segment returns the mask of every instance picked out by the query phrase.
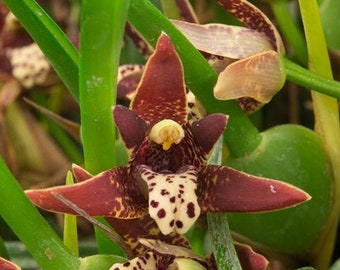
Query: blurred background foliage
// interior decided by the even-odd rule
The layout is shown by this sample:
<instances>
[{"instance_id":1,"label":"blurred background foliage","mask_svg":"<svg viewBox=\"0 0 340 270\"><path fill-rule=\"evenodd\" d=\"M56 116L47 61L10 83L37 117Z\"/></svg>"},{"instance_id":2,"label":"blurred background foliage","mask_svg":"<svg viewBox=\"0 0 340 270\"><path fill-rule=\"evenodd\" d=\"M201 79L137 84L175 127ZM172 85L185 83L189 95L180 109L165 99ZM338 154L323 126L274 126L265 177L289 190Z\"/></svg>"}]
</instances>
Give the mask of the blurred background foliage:
<instances>
[{"instance_id":1,"label":"blurred background foliage","mask_svg":"<svg viewBox=\"0 0 340 270\"><path fill-rule=\"evenodd\" d=\"M66 174L72 163L83 165L82 149L76 124L72 135L57 123L26 102L24 98L31 100L68 120L79 123L80 118L78 105L50 66L46 67L42 55L37 54L34 64L27 59L15 64L9 53L15 49L26 48L34 43L21 26L10 14L1 1L0 4L0 141L0 154L19 182L23 189L48 187L64 183ZM282 124L289 123L299 124L314 129L314 119L310 92L293 83L287 81L283 88L272 100L259 111L251 116L252 121L260 131ZM55 0L45 1L41 0L37 2L45 9L77 46L79 37L80 0ZM330 53L334 77L336 81L340 79L339 33L326 29L336 29L340 32L340 20L336 19L340 5L332 6L337 1L320 0L322 20ZM237 20L222 9L215 1L207 0L191 0L192 5L198 17L200 23L207 23L216 22L228 24L240 24ZM79 217L78 224L82 255L95 254L96 249L93 243L93 228L88 222ZM6 224L0 220L0 234L7 243L10 252L19 260L28 258L23 246L12 242L17 240L16 236ZM145 59L135 47L131 39L126 35L122 45L121 64L136 63L145 63ZM265 1L252 1L276 24L277 28L281 30L273 2L282 2L281 0ZM282 30L282 35L287 53L287 57L296 61L302 66L307 67L306 57L296 52ZM289 1L289 10L295 22L297 31L302 35L303 30L297 1ZM43 213L47 220L58 232L62 233L62 216L55 214ZM33 73L24 67L40 63L42 64ZM33 261L27 263L27 269L36 267ZM157 7L161 7L161 0L152 0ZM334 258L339 256L340 250L336 249ZM330 27L334 23L339 25ZM40 79L41 74L45 75Z\"/></svg>"}]
</instances>

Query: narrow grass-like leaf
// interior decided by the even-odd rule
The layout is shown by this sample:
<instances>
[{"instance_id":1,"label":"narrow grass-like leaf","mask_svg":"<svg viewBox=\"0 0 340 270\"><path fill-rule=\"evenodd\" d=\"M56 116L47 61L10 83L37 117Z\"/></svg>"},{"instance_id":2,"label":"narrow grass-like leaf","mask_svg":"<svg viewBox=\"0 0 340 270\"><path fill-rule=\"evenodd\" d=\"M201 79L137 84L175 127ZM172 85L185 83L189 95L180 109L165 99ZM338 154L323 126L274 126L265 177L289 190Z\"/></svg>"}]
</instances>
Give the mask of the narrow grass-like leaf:
<instances>
[{"instance_id":1,"label":"narrow grass-like leaf","mask_svg":"<svg viewBox=\"0 0 340 270\"><path fill-rule=\"evenodd\" d=\"M339 166L340 160L340 133L339 118L338 101L334 98L312 91L313 108L314 108L316 130L320 135L323 142L326 153L328 156L334 178L333 189L333 203L331 212L328 221L325 225L324 230L321 234L317 242L314 246L315 260L316 269L324 269L328 268L332 255L336 239L337 229L339 222L340 200L340 170ZM316 73L329 79L332 79L332 71L326 43L319 13L318 4L316 0L299 0L299 4L306 37L309 59L309 68Z\"/></svg>"},{"instance_id":2,"label":"narrow grass-like leaf","mask_svg":"<svg viewBox=\"0 0 340 270\"><path fill-rule=\"evenodd\" d=\"M0 214L5 221L25 245L28 250L43 269L48 269L55 270L59 269L70 270L78 269L80 262L78 258L72 255L64 245L61 240L35 208L29 201L20 187L18 183L9 170L2 159L0 159L0 177L1 181L0 190Z\"/></svg>"},{"instance_id":3,"label":"narrow grass-like leaf","mask_svg":"<svg viewBox=\"0 0 340 270\"><path fill-rule=\"evenodd\" d=\"M235 270L242 270L233 242L229 228L226 215L222 213L208 213L207 216L208 224L208 228L211 238L213 246L213 249L218 269ZM208 162L215 165L220 165L222 161L222 139L219 139Z\"/></svg>"},{"instance_id":4,"label":"narrow grass-like leaf","mask_svg":"<svg viewBox=\"0 0 340 270\"><path fill-rule=\"evenodd\" d=\"M82 4L80 51L80 70L79 74L81 123L85 165L88 171L95 174L115 166L116 162L115 143L115 130L112 115L112 107L115 103L116 95L117 74L123 35L129 3L129 1L125 0L108 1L104 0L95 1L89 0L84 0ZM96 230L97 239L100 252L112 252L114 248L111 247L112 241L107 238L101 231Z\"/></svg>"},{"instance_id":5,"label":"narrow grass-like leaf","mask_svg":"<svg viewBox=\"0 0 340 270\"><path fill-rule=\"evenodd\" d=\"M78 241L77 226L77 217L73 215L65 214L64 217L64 227L63 240L64 244L68 247L73 254L77 256L79 255ZM66 185L72 185L74 182L73 177L71 172L70 171L67 173L66 180Z\"/></svg>"}]
</instances>

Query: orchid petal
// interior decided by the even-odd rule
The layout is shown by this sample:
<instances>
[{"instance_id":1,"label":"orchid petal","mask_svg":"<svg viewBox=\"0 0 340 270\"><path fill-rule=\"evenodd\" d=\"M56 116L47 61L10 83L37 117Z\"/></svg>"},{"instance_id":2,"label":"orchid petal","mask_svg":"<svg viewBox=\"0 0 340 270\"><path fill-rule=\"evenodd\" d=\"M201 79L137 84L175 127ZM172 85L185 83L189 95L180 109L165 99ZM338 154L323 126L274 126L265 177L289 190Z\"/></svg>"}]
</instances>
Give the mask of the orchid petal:
<instances>
[{"instance_id":1,"label":"orchid petal","mask_svg":"<svg viewBox=\"0 0 340 270\"><path fill-rule=\"evenodd\" d=\"M188 120L189 122L201 119L206 115L206 112L204 108L201 103L197 100L196 96L190 91L187 92L186 98L188 106Z\"/></svg>"},{"instance_id":2,"label":"orchid petal","mask_svg":"<svg viewBox=\"0 0 340 270\"><path fill-rule=\"evenodd\" d=\"M15 78L26 88L30 88L36 85L45 85L50 74L52 68L37 44L33 43L24 47L9 49L8 48L7 55L12 66L12 73Z\"/></svg>"},{"instance_id":3,"label":"orchid petal","mask_svg":"<svg viewBox=\"0 0 340 270\"><path fill-rule=\"evenodd\" d=\"M206 165L201 171L198 180L198 190L199 202L202 213L209 212L260 212L276 210L286 208L297 205L310 199L309 195L300 189L289 184L267 178L250 175L228 167L211 165Z\"/></svg>"},{"instance_id":4,"label":"orchid petal","mask_svg":"<svg viewBox=\"0 0 340 270\"><path fill-rule=\"evenodd\" d=\"M186 233L198 218L200 214L200 208L197 201L196 191L197 183L197 170L192 166L186 166L181 168L176 174L172 173L156 173L146 166L139 166L139 172L142 178L147 182L149 190L149 214L156 222L159 228L165 235L175 231L181 234Z\"/></svg>"},{"instance_id":5,"label":"orchid petal","mask_svg":"<svg viewBox=\"0 0 340 270\"><path fill-rule=\"evenodd\" d=\"M254 54L274 49L270 41L263 33L248 28L236 26L232 26L221 24L211 24L201 25L180 21L172 20L172 22L187 38L198 50L214 55L216 55L234 59L242 59Z\"/></svg>"},{"instance_id":6,"label":"orchid petal","mask_svg":"<svg viewBox=\"0 0 340 270\"><path fill-rule=\"evenodd\" d=\"M116 105L113 110L114 119L117 126L127 149L131 150L140 145L146 136L146 132L148 127L146 122L142 119L134 112L123 106Z\"/></svg>"},{"instance_id":7,"label":"orchid petal","mask_svg":"<svg viewBox=\"0 0 340 270\"><path fill-rule=\"evenodd\" d=\"M0 269L3 270L20 270L21 268L17 265L16 264L1 257L0 258Z\"/></svg>"},{"instance_id":8,"label":"orchid petal","mask_svg":"<svg viewBox=\"0 0 340 270\"><path fill-rule=\"evenodd\" d=\"M200 120L193 122L192 126L192 130L196 144L203 148L205 153L209 154L215 144L224 131L226 127L228 116L221 114L212 114L207 116Z\"/></svg>"},{"instance_id":9,"label":"orchid petal","mask_svg":"<svg viewBox=\"0 0 340 270\"><path fill-rule=\"evenodd\" d=\"M201 257L197 255L190 249L185 247L169 244L158 240L141 238L139 241L141 244L154 252L160 255L167 256L172 256L178 258L190 258L195 260L204 264L205 260Z\"/></svg>"},{"instance_id":10,"label":"orchid petal","mask_svg":"<svg viewBox=\"0 0 340 270\"><path fill-rule=\"evenodd\" d=\"M133 251L137 255L145 252L145 247L139 243L139 239L144 238L153 239L157 239L163 242L174 245L189 248L190 246L189 242L184 236L174 232L167 235L162 234L157 225L155 221L148 214L142 217L137 219L127 219L109 218L105 218L108 222L115 230L118 234L122 236Z\"/></svg>"},{"instance_id":11,"label":"orchid petal","mask_svg":"<svg viewBox=\"0 0 340 270\"><path fill-rule=\"evenodd\" d=\"M140 238L139 241L147 250L152 250L144 254L125 263L114 264L109 270L138 269L145 269L149 270L158 269L196 269L201 270L206 269L207 264L204 259L198 256L193 252L189 249L180 246L172 245L157 240Z\"/></svg>"},{"instance_id":12,"label":"orchid petal","mask_svg":"<svg viewBox=\"0 0 340 270\"><path fill-rule=\"evenodd\" d=\"M111 270L137 270L135 269L144 270L156 270L157 257L151 252L149 252L139 257L137 257L131 260L124 263L117 263L113 265L110 269Z\"/></svg>"},{"instance_id":13,"label":"orchid petal","mask_svg":"<svg viewBox=\"0 0 340 270\"><path fill-rule=\"evenodd\" d=\"M129 36L135 45L136 47L143 56L147 58L154 52L153 48L143 36L128 22L127 21L125 29L125 33Z\"/></svg>"},{"instance_id":14,"label":"orchid petal","mask_svg":"<svg viewBox=\"0 0 340 270\"><path fill-rule=\"evenodd\" d=\"M244 112L247 114L251 114L257 111L262 108L265 104L258 101L252 98L248 97L240 97L242 98L238 98L237 101L243 112Z\"/></svg>"},{"instance_id":15,"label":"orchid petal","mask_svg":"<svg viewBox=\"0 0 340 270\"><path fill-rule=\"evenodd\" d=\"M198 23L198 19L191 5L189 0L176 0L176 4L178 8L181 18L185 21L194 23Z\"/></svg>"},{"instance_id":16,"label":"orchid petal","mask_svg":"<svg viewBox=\"0 0 340 270\"><path fill-rule=\"evenodd\" d=\"M278 92L282 87L285 81L285 70L280 55L274 51L267 51L230 64L224 71L220 73L214 89L214 94L216 98L225 100L241 98L242 97L250 97L262 103L267 103L271 100L272 96Z\"/></svg>"},{"instance_id":17,"label":"orchid petal","mask_svg":"<svg viewBox=\"0 0 340 270\"><path fill-rule=\"evenodd\" d=\"M129 101L133 99L134 94L141 77L144 69L144 65L133 64L129 64L127 65L123 65L119 66L118 72L117 83L117 99L123 102Z\"/></svg>"},{"instance_id":18,"label":"orchid petal","mask_svg":"<svg viewBox=\"0 0 340 270\"><path fill-rule=\"evenodd\" d=\"M218 3L222 6L248 27L266 35L270 40L274 48L279 54L283 55L285 51L281 37L277 30L273 24L263 12L255 6L249 2L245 0L218 0Z\"/></svg>"},{"instance_id":19,"label":"orchid petal","mask_svg":"<svg viewBox=\"0 0 340 270\"><path fill-rule=\"evenodd\" d=\"M182 125L186 123L187 119L187 114L186 91L184 81L183 68L180 59L175 50L168 36L163 33L158 40L155 52L148 61L136 94L130 106L133 111L144 120L149 122L151 126L156 123L164 119L170 119Z\"/></svg>"},{"instance_id":20,"label":"orchid petal","mask_svg":"<svg viewBox=\"0 0 340 270\"><path fill-rule=\"evenodd\" d=\"M264 256L258 253L254 252L254 250L249 246L244 244L236 243L234 245L239 259L242 267L242 269L253 270L265 270L267 267L269 262L268 261Z\"/></svg>"},{"instance_id":21,"label":"orchid petal","mask_svg":"<svg viewBox=\"0 0 340 270\"><path fill-rule=\"evenodd\" d=\"M208 269L201 264L194 260L186 258L175 258L174 261L171 266L175 267L174 268L174 269L181 270L193 269L196 270L204 270Z\"/></svg>"},{"instance_id":22,"label":"orchid petal","mask_svg":"<svg viewBox=\"0 0 340 270\"><path fill-rule=\"evenodd\" d=\"M26 194L33 203L39 207L49 211L73 214L78 214L53 196L55 193L59 193L68 200L75 204L85 211L91 216L101 216L127 218L136 218L145 214L146 210L145 199L137 192L132 191L133 184L128 180L127 169L123 167L119 167L114 169L106 171L87 180L70 186L59 186L45 189L31 190L27 190ZM128 188L130 188L131 196L128 193Z\"/></svg>"},{"instance_id":23,"label":"orchid petal","mask_svg":"<svg viewBox=\"0 0 340 270\"><path fill-rule=\"evenodd\" d=\"M88 172L84 169L78 165L76 164L72 164L72 171L74 178L75 181L77 182L81 182L89 179L93 177L93 175Z\"/></svg>"}]
</instances>

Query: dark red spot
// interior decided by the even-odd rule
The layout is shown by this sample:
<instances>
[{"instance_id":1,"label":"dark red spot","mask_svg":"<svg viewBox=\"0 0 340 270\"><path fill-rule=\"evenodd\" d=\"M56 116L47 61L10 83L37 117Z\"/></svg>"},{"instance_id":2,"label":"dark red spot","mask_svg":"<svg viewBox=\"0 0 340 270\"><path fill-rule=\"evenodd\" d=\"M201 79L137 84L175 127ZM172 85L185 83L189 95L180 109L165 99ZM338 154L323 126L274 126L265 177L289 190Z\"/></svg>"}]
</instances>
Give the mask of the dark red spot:
<instances>
[{"instance_id":1,"label":"dark red spot","mask_svg":"<svg viewBox=\"0 0 340 270\"><path fill-rule=\"evenodd\" d=\"M153 199L150 203L150 206L154 208L157 208L159 204L160 203L154 200Z\"/></svg>"},{"instance_id":2,"label":"dark red spot","mask_svg":"<svg viewBox=\"0 0 340 270\"><path fill-rule=\"evenodd\" d=\"M176 199L176 197L174 196L169 199L171 203L174 203Z\"/></svg>"},{"instance_id":3,"label":"dark red spot","mask_svg":"<svg viewBox=\"0 0 340 270\"><path fill-rule=\"evenodd\" d=\"M164 209L160 209L157 213L158 218L164 218L166 215L166 213Z\"/></svg>"},{"instance_id":4,"label":"dark red spot","mask_svg":"<svg viewBox=\"0 0 340 270\"><path fill-rule=\"evenodd\" d=\"M169 193L166 189L162 189L160 194L163 196L166 195L170 194Z\"/></svg>"},{"instance_id":5,"label":"dark red spot","mask_svg":"<svg viewBox=\"0 0 340 270\"><path fill-rule=\"evenodd\" d=\"M189 218L194 218L195 216L195 207L194 203L190 202L189 202L187 206L187 214Z\"/></svg>"},{"instance_id":6,"label":"dark red spot","mask_svg":"<svg viewBox=\"0 0 340 270\"><path fill-rule=\"evenodd\" d=\"M169 224L170 227L173 227L174 226L174 222L176 221L172 220Z\"/></svg>"},{"instance_id":7,"label":"dark red spot","mask_svg":"<svg viewBox=\"0 0 340 270\"><path fill-rule=\"evenodd\" d=\"M182 228L183 227L183 223L181 221L177 220L176 223L176 227L178 228Z\"/></svg>"}]
</instances>

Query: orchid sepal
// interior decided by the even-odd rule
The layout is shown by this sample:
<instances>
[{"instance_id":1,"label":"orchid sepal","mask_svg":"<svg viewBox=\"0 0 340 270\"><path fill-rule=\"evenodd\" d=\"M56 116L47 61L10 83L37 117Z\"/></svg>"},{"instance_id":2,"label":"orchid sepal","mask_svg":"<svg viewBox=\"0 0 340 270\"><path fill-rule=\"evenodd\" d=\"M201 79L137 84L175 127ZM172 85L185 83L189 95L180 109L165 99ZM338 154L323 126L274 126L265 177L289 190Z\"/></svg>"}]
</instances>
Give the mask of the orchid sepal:
<instances>
[{"instance_id":1,"label":"orchid sepal","mask_svg":"<svg viewBox=\"0 0 340 270\"><path fill-rule=\"evenodd\" d=\"M271 179L252 175L233 169L229 167L213 165L207 165L201 170L198 180L198 193L199 203L202 213L211 212L264 212L287 208L297 205L312 199L307 193L289 184L279 181Z\"/></svg>"},{"instance_id":2,"label":"orchid sepal","mask_svg":"<svg viewBox=\"0 0 340 270\"><path fill-rule=\"evenodd\" d=\"M227 66L219 75L214 88L214 95L217 99L226 100L236 99L246 97L251 98L262 104L268 103L272 98L283 86L285 81L286 75L285 69L283 63L282 58L276 51L270 50L256 54L244 59L235 62Z\"/></svg>"},{"instance_id":3,"label":"orchid sepal","mask_svg":"<svg viewBox=\"0 0 340 270\"><path fill-rule=\"evenodd\" d=\"M76 205L78 205L91 216L98 216L124 218L136 218L145 215L147 210L147 206L140 194L128 195L126 191L126 187L123 186L124 181L119 179L127 178L127 169L123 167L119 167L105 171L85 181L69 186L58 186L44 189L30 190L26 190L25 193L32 202L39 207L49 211L76 215L77 213L56 198L53 194L58 193Z\"/></svg>"}]
</instances>

